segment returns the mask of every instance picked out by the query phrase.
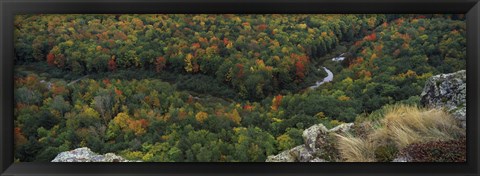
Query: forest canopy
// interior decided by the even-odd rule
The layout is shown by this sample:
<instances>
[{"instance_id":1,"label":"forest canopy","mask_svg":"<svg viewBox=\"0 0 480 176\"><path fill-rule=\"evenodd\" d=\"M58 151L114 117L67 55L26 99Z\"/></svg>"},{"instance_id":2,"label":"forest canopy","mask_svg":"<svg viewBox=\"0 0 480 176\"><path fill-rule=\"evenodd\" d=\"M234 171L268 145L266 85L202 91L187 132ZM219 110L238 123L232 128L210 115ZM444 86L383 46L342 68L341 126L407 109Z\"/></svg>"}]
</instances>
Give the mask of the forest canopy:
<instances>
[{"instance_id":1,"label":"forest canopy","mask_svg":"<svg viewBox=\"0 0 480 176\"><path fill-rule=\"evenodd\" d=\"M352 122L387 105L400 103L419 106L419 96L427 79L433 75L466 69L466 28L464 15L317 14L260 14L256 15L214 14L179 14L103 15L80 15L16 15L15 21L15 160L20 161L51 161L58 153L81 147L88 147L99 153L115 152L129 159L164 162L263 162L267 157L303 143L302 131L310 126L321 123L330 128L343 123ZM333 74L333 79L316 88L309 88L328 75L322 67L328 68ZM341 54L346 58L340 61L331 60Z\"/></svg>"}]
</instances>

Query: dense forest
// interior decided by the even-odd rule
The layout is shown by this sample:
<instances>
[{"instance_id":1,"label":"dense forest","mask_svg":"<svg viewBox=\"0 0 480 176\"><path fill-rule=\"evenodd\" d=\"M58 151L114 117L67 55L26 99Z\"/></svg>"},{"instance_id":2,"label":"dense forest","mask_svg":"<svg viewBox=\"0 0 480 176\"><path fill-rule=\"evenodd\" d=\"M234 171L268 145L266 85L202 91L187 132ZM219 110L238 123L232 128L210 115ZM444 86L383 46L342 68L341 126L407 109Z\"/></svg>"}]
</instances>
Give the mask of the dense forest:
<instances>
[{"instance_id":1,"label":"dense forest","mask_svg":"<svg viewBox=\"0 0 480 176\"><path fill-rule=\"evenodd\" d=\"M370 115L387 105L396 104L418 105L425 81L433 75L466 69L466 25L464 15L385 15L381 14L355 15L285 15L271 14L247 15L172 14L168 15L17 15L15 20L15 159L20 162L37 161L50 161L60 152L86 146L99 153L115 152L129 159L160 162L186 162L197 161L220 162L264 162L267 157L303 143L302 131L312 125L321 123L330 128L339 124L379 117ZM322 67L328 68L335 76L317 88L308 88L328 75ZM331 60L341 54L346 56L340 61Z\"/></svg>"}]
</instances>

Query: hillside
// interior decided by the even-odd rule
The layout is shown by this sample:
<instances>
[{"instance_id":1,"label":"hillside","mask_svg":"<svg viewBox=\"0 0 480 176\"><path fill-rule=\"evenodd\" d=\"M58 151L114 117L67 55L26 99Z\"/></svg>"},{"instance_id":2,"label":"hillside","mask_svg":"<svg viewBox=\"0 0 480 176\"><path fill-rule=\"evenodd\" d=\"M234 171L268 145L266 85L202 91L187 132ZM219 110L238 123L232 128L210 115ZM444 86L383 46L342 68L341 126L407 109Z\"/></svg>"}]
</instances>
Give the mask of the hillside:
<instances>
[{"instance_id":1,"label":"hillside","mask_svg":"<svg viewBox=\"0 0 480 176\"><path fill-rule=\"evenodd\" d=\"M461 119L463 107L456 104L441 102L454 98L456 103L463 101L459 96L440 98L446 95L429 92L422 93L425 86L440 92L446 88L461 89L461 81L453 85L436 84L445 81L445 76L435 77L433 83L427 80L434 75L465 70L466 54L465 19L463 15L382 15L368 14L320 15L233 14L217 15L213 14L115 15L17 15L15 22L15 159L21 162L53 160L59 153L85 147L96 153L115 153L125 159L159 162L264 162L269 157L305 143L303 132L315 124L330 129L336 126L369 121L376 122L384 118L383 109L399 103L404 107L421 107L418 111L423 113L425 104L431 104L427 108L446 107L457 119Z\"/></svg>"},{"instance_id":2,"label":"hillside","mask_svg":"<svg viewBox=\"0 0 480 176\"><path fill-rule=\"evenodd\" d=\"M431 77L426 84L421 96L424 108L399 104L392 106L388 105L379 110L381 118L377 120L359 120L355 123L347 123L328 129L322 124L317 124L306 129L302 135L304 143L291 149L284 151L277 155L268 157L267 162L339 162L343 161L352 162L466 162L466 139L465 122L466 116L465 111L466 71L460 71L455 73L438 75ZM457 97L457 100L450 97Z\"/></svg>"}]
</instances>

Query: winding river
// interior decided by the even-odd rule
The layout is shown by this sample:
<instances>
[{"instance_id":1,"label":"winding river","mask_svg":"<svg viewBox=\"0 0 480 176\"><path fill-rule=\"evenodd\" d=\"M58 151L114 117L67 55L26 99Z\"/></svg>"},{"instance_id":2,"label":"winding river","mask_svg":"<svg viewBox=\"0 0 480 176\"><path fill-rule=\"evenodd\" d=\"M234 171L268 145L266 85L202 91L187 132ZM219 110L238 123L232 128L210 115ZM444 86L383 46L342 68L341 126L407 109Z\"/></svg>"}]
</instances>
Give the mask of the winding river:
<instances>
[{"instance_id":1,"label":"winding river","mask_svg":"<svg viewBox=\"0 0 480 176\"><path fill-rule=\"evenodd\" d=\"M321 81L317 81L314 86L310 86L309 88L311 89L315 89L319 87L321 85L325 83L329 82L333 80L333 76L334 76L332 72L328 69L326 67L322 67L327 73L328 74L327 77L326 77L322 80ZM339 62L339 61L343 61L345 59L344 55L347 53L343 53L337 57L332 58L332 61ZM320 71L320 68L319 69Z\"/></svg>"},{"instance_id":2,"label":"winding river","mask_svg":"<svg viewBox=\"0 0 480 176\"><path fill-rule=\"evenodd\" d=\"M310 87L310 89L315 89L319 87L321 85L327 82L329 82L333 80L333 76L334 76L332 72L328 69L325 67L322 68L327 72L327 75L328 73L327 77L326 77L322 80L321 81L317 81L315 85Z\"/></svg>"}]
</instances>

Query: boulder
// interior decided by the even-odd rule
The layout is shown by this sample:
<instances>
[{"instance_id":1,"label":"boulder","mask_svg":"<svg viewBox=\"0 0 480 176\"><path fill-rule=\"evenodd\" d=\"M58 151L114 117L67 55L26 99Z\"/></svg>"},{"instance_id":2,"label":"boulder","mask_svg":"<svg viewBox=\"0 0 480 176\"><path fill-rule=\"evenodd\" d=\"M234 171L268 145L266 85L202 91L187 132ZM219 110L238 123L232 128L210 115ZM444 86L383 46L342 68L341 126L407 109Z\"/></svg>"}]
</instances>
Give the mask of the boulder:
<instances>
[{"instance_id":1,"label":"boulder","mask_svg":"<svg viewBox=\"0 0 480 176\"><path fill-rule=\"evenodd\" d=\"M343 123L345 124L341 124L327 131L330 131L328 132L341 133L345 133L349 131L350 131L350 130L354 125L354 123Z\"/></svg>"},{"instance_id":2,"label":"boulder","mask_svg":"<svg viewBox=\"0 0 480 176\"><path fill-rule=\"evenodd\" d=\"M266 162L295 162L295 158L290 154L290 150L286 150L282 152L277 155L268 156Z\"/></svg>"},{"instance_id":3,"label":"boulder","mask_svg":"<svg viewBox=\"0 0 480 176\"><path fill-rule=\"evenodd\" d=\"M55 157L51 162L141 162L139 161L133 161L127 160L123 158L112 153L108 153L104 155L100 155L93 152L89 148L85 147L81 148L78 148L70 151L62 152Z\"/></svg>"},{"instance_id":4,"label":"boulder","mask_svg":"<svg viewBox=\"0 0 480 176\"><path fill-rule=\"evenodd\" d=\"M310 127L303 131L302 137L303 137L305 145L307 149L314 153L316 152L316 148L315 146L318 135L322 134L326 134L328 133L328 129L322 124L317 124Z\"/></svg>"},{"instance_id":5,"label":"boulder","mask_svg":"<svg viewBox=\"0 0 480 176\"><path fill-rule=\"evenodd\" d=\"M353 127L354 123L345 123L347 124L342 124L329 130L322 124L317 124L310 127L303 131L302 136L304 140L304 144L300 145L288 150L283 151L277 155L268 156L266 162L329 162L323 158L320 158L319 156L331 153L330 149L331 147L329 144L333 141L327 141L331 139L328 135L331 133L345 133L349 131ZM328 159L336 158L334 157L329 157ZM327 151L321 151L325 149Z\"/></svg>"},{"instance_id":6,"label":"boulder","mask_svg":"<svg viewBox=\"0 0 480 176\"><path fill-rule=\"evenodd\" d=\"M461 122L461 125L464 129L466 126L466 70L462 70L457 72L448 74L442 74L433 76L426 81L425 86L421 94L421 103L425 106L431 108L443 108L449 112L457 119Z\"/></svg>"},{"instance_id":7,"label":"boulder","mask_svg":"<svg viewBox=\"0 0 480 176\"><path fill-rule=\"evenodd\" d=\"M294 157L296 161L301 162L308 162L314 158L312 151L307 149L305 145L302 145L295 147L290 150L290 155Z\"/></svg>"}]
</instances>

